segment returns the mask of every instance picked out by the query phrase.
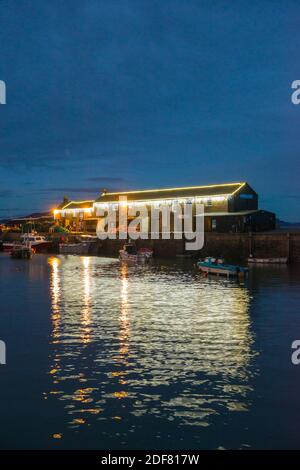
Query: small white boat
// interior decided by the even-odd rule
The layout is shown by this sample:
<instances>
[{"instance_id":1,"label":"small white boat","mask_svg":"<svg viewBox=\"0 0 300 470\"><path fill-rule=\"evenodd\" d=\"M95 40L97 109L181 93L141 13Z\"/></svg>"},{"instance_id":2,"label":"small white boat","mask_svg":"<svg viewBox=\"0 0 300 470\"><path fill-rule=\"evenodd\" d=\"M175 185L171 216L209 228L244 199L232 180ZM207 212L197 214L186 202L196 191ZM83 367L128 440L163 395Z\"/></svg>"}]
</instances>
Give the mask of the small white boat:
<instances>
[{"instance_id":1,"label":"small white boat","mask_svg":"<svg viewBox=\"0 0 300 470\"><path fill-rule=\"evenodd\" d=\"M287 264L288 262L288 258L286 257L280 257L274 258L276 257L264 258L259 258L251 257L251 255L248 259L248 263L255 264Z\"/></svg>"},{"instance_id":2,"label":"small white boat","mask_svg":"<svg viewBox=\"0 0 300 470\"><path fill-rule=\"evenodd\" d=\"M10 253L17 248L26 247L30 246L35 252L47 252L50 247L52 246L52 242L47 240L44 236L39 235L35 233L28 233L21 235L19 240L6 241L2 242L1 251L8 252Z\"/></svg>"},{"instance_id":3,"label":"small white boat","mask_svg":"<svg viewBox=\"0 0 300 470\"><path fill-rule=\"evenodd\" d=\"M6 252L11 252L16 245L20 246L21 244L20 242L16 242L10 241L12 242L2 242L1 247L1 251Z\"/></svg>"},{"instance_id":4,"label":"small white boat","mask_svg":"<svg viewBox=\"0 0 300 470\"><path fill-rule=\"evenodd\" d=\"M45 252L51 247L52 243L51 241L47 241L45 237L34 232L30 233L24 234L20 237L22 246L23 245L29 245L33 248L35 252Z\"/></svg>"},{"instance_id":5,"label":"small white boat","mask_svg":"<svg viewBox=\"0 0 300 470\"><path fill-rule=\"evenodd\" d=\"M11 253L11 251L18 247L21 247L25 244L20 240L16 240L14 241L10 241L2 242L1 249L1 251Z\"/></svg>"},{"instance_id":6,"label":"small white boat","mask_svg":"<svg viewBox=\"0 0 300 470\"><path fill-rule=\"evenodd\" d=\"M25 244L29 241L32 246L41 244L42 243L46 242L46 238L33 232L32 233L28 233L21 235L21 242Z\"/></svg>"},{"instance_id":7,"label":"small white boat","mask_svg":"<svg viewBox=\"0 0 300 470\"><path fill-rule=\"evenodd\" d=\"M212 257L208 257L203 261L199 261L197 264L198 268L205 274L212 274L221 275L229 277L236 277L245 276L249 269L241 266L225 264L223 258L217 259Z\"/></svg>"},{"instance_id":8,"label":"small white boat","mask_svg":"<svg viewBox=\"0 0 300 470\"><path fill-rule=\"evenodd\" d=\"M153 250L147 248L143 248L137 249L135 245L131 243L129 243L124 245L122 250L119 250L119 257L121 261L138 262L146 262L150 260L152 258L153 254Z\"/></svg>"}]
</instances>

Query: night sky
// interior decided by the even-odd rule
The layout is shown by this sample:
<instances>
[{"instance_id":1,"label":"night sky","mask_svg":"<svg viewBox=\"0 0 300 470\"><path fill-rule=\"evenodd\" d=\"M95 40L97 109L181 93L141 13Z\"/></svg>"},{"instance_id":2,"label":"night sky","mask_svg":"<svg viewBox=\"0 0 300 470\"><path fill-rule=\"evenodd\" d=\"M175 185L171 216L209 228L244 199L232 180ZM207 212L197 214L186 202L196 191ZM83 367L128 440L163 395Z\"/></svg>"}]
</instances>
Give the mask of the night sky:
<instances>
[{"instance_id":1,"label":"night sky","mask_svg":"<svg viewBox=\"0 0 300 470\"><path fill-rule=\"evenodd\" d=\"M247 180L260 195L260 207L275 211L280 218L289 221L300 221L300 132L300 107L291 103L291 82L300 78L300 1L253 1L173 0L63 0L0 0L0 79L7 83L7 105L0 105L0 218L49 209L61 201L64 195L77 199L95 198L103 188L121 190L193 185Z\"/></svg>"}]
</instances>

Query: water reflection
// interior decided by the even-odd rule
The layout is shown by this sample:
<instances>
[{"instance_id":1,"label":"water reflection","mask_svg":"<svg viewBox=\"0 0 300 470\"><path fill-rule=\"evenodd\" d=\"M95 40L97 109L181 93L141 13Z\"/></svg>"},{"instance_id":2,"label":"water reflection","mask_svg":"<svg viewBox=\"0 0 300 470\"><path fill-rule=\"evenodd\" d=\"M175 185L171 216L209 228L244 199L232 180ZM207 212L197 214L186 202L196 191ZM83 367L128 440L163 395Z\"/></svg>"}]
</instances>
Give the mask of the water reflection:
<instances>
[{"instance_id":1,"label":"water reflection","mask_svg":"<svg viewBox=\"0 0 300 470\"><path fill-rule=\"evenodd\" d=\"M209 426L213 423L214 417L226 411L246 411L249 405L249 387L252 336L250 329L249 309L250 299L248 289L227 281L204 279L191 269L183 270L173 266L157 266L143 267L120 265L117 260L70 256L49 259L50 270L50 291L52 307L52 361L50 373L54 387L44 396L63 402L67 426L76 429L84 425L99 426L101 421L129 419L134 427L145 413L171 421L176 419L179 425Z\"/></svg>"},{"instance_id":2,"label":"water reflection","mask_svg":"<svg viewBox=\"0 0 300 470\"><path fill-rule=\"evenodd\" d=\"M129 364L129 352L130 330L129 314L128 291L128 287L129 283L128 278L128 266L124 263L120 268L120 304L119 327L119 349L118 354L114 359L115 370L111 372L111 377L116 378L119 385L118 390L113 393L114 398L122 399L128 396L128 392L124 388L127 383L126 379L127 371Z\"/></svg>"},{"instance_id":3,"label":"water reflection","mask_svg":"<svg viewBox=\"0 0 300 470\"><path fill-rule=\"evenodd\" d=\"M61 293L60 284L59 269L60 259L56 257L51 257L48 261L51 267L50 288L52 308L52 325L53 323L52 333L53 341L56 341L59 337L60 315L60 301Z\"/></svg>"},{"instance_id":4,"label":"water reflection","mask_svg":"<svg viewBox=\"0 0 300 470\"><path fill-rule=\"evenodd\" d=\"M126 363L126 358L128 354L129 348L130 325L129 323L128 300L128 266L124 264L120 268L121 291L120 308L120 332L119 336L120 342L120 355L122 358L125 365Z\"/></svg>"},{"instance_id":5,"label":"water reflection","mask_svg":"<svg viewBox=\"0 0 300 470\"><path fill-rule=\"evenodd\" d=\"M83 343L90 343L90 337L91 329L90 331L91 315L91 307L90 305L91 301L90 296L91 286L90 263L90 257L80 257L83 265L83 288L84 292L83 295L82 318L82 328L83 326L82 335L82 339Z\"/></svg>"}]
</instances>

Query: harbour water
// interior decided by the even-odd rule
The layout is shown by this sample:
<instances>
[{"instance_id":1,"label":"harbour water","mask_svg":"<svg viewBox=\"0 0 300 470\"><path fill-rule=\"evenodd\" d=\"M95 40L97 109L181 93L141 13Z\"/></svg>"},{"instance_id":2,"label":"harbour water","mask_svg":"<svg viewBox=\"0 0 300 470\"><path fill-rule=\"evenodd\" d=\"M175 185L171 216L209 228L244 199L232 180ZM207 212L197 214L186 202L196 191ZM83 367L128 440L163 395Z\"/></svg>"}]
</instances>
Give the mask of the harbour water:
<instances>
[{"instance_id":1,"label":"harbour water","mask_svg":"<svg viewBox=\"0 0 300 470\"><path fill-rule=\"evenodd\" d=\"M149 266L129 266L111 258L36 255L31 261L13 260L3 253L0 257L0 339L6 342L8 364L0 366L0 448L161 449L300 448L300 437L298 433L300 367L291 363L291 342L300 338L300 266L257 267L250 270L249 278L243 285L233 281L202 277L190 261L155 261Z\"/></svg>"}]
</instances>

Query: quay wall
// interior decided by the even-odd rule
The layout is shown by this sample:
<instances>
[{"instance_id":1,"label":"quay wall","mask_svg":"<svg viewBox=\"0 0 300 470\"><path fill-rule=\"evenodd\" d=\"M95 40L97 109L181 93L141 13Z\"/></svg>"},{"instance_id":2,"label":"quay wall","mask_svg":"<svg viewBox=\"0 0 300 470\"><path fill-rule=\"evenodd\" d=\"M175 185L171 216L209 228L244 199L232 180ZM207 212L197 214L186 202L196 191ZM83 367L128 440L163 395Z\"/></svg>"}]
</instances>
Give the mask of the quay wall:
<instances>
[{"instance_id":1,"label":"quay wall","mask_svg":"<svg viewBox=\"0 0 300 470\"><path fill-rule=\"evenodd\" d=\"M288 257L289 261L293 263L300 263L300 230L291 232L282 231L266 232L244 233L215 233L209 232L205 233L205 241L203 249L199 251L192 251L187 253L185 249L185 240L136 240L137 247L148 247L153 249L156 257L173 258L177 256L189 254L191 256L196 258L208 256L224 256L226 260L234 262L241 262L246 260L251 253L256 257ZM102 256L118 256L119 251L124 245L124 240L110 240L108 239L94 243L90 254ZM51 252L58 252L58 236L52 236L52 247ZM16 240L20 239L20 234L14 234L10 233L5 239ZM70 242L72 242L71 236L68 236Z\"/></svg>"},{"instance_id":2,"label":"quay wall","mask_svg":"<svg viewBox=\"0 0 300 470\"><path fill-rule=\"evenodd\" d=\"M202 250L196 252L192 251L188 253L185 249L185 240L137 240L136 244L138 248L142 246L154 249L155 256L169 258L182 255L189 254L194 257L215 256L223 256L229 261L245 261L251 253L255 257L288 257L290 262L300 263L300 232L279 232L251 233L206 233L204 246ZM106 256L117 256L124 243L122 240L104 240L100 242L101 246L98 250L98 254Z\"/></svg>"}]
</instances>

